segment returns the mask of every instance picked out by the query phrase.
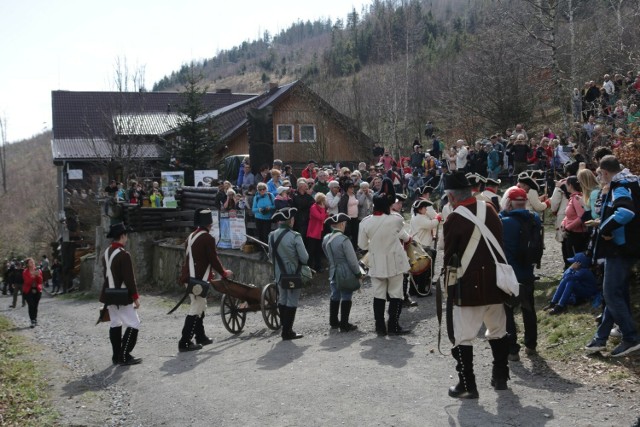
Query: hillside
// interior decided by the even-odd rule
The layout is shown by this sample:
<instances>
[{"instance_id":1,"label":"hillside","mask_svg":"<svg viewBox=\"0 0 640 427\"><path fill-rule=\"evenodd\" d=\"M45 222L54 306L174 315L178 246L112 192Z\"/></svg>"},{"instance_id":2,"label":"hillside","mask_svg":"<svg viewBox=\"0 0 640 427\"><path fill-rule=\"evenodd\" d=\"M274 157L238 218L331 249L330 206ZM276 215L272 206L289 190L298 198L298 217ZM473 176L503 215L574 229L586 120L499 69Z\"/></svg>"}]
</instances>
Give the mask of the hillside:
<instances>
[{"instance_id":1,"label":"hillside","mask_svg":"<svg viewBox=\"0 0 640 427\"><path fill-rule=\"evenodd\" d=\"M39 257L45 252L49 253L49 243L56 239L57 231L55 221L57 216L56 171L52 162L51 141L51 132L45 132L30 139L6 145L7 165L7 193L3 194L0 188L0 217L2 221L0 228L0 260L13 255L24 257L28 256Z\"/></svg>"},{"instance_id":2,"label":"hillside","mask_svg":"<svg viewBox=\"0 0 640 427\"><path fill-rule=\"evenodd\" d=\"M539 133L544 125L551 125L558 132L570 130L570 94L573 87L582 88L585 80L594 80L601 85L604 73L622 73L637 69L640 60L635 53L640 45L640 28L636 24L640 11L640 2L611 2L512 0L373 0L370 5L337 21L296 22L276 35L266 34L261 38L221 52L206 60L192 64L204 77L210 88L229 88L235 92L264 90L267 82L285 83L301 78L326 100L353 119L362 130L394 151L405 150L416 137L421 138L424 124L428 119L434 121L447 142L460 137L473 140L521 122L530 130ZM180 89L190 66L185 66L155 84L154 90Z\"/></svg>"}]
</instances>

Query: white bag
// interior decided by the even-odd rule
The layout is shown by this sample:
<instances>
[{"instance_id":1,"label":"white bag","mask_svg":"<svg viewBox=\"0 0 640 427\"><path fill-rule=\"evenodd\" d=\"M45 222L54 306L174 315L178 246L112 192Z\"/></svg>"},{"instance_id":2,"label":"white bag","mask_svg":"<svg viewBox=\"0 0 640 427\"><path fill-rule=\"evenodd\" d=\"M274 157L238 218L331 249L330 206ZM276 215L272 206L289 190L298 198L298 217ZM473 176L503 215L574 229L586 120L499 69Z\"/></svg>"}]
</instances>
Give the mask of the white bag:
<instances>
[{"instance_id":1,"label":"white bag","mask_svg":"<svg viewBox=\"0 0 640 427\"><path fill-rule=\"evenodd\" d=\"M496 284L501 290L509 295L517 297L519 294L519 282L512 267L506 263L506 257L499 243L493 234L484 223L479 221L477 217L470 212L465 206L460 206L454 211L467 219L473 222L478 228L482 236L485 240L496 265ZM496 256L495 252L497 252L505 263L499 263ZM477 203L485 203L480 201Z\"/></svg>"}]
</instances>

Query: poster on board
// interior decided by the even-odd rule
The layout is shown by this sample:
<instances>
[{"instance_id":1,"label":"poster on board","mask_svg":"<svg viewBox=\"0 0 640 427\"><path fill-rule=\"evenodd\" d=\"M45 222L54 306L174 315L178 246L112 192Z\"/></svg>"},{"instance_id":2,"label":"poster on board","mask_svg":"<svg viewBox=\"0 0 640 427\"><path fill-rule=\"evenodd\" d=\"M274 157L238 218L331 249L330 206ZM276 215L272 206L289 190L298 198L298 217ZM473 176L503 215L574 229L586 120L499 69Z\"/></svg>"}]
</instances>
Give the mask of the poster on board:
<instances>
[{"instance_id":1,"label":"poster on board","mask_svg":"<svg viewBox=\"0 0 640 427\"><path fill-rule=\"evenodd\" d=\"M245 215L243 210L234 210L229 212L230 220L229 227L230 233L231 249L240 249L246 241L246 236Z\"/></svg>"},{"instance_id":2,"label":"poster on board","mask_svg":"<svg viewBox=\"0 0 640 427\"><path fill-rule=\"evenodd\" d=\"M230 211L220 211L219 216L219 227L220 237L217 243L217 247L223 249L231 249L232 247L231 243L230 220Z\"/></svg>"},{"instance_id":3,"label":"poster on board","mask_svg":"<svg viewBox=\"0 0 640 427\"><path fill-rule=\"evenodd\" d=\"M176 194L178 189L180 189L184 184L184 171L173 171L169 172L161 172L161 189L164 195L163 203L163 207L170 207L174 208L177 207Z\"/></svg>"},{"instance_id":4,"label":"poster on board","mask_svg":"<svg viewBox=\"0 0 640 427\"><path fill-rule=\"evenodd\" d=\"M194 182L197 187L211 187L214 180L218 180L218 170L194 170Z\"/></svg>"}]
</instances>

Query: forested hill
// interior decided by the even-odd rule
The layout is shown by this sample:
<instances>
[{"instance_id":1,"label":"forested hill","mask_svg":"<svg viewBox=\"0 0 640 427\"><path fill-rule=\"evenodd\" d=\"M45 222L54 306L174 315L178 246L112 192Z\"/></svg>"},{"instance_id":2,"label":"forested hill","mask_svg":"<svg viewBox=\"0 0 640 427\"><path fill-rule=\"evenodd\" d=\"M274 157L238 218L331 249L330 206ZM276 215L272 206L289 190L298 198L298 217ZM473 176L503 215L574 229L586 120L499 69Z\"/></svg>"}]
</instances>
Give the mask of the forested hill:
<instances>
[{"instance_id":1,"label":"forested hill","mask_svg":"<svg viewBox=\"0 0 640 427\"><path fill-rule=\"evenodd\" d=\"M426 121L431 119L447 138L463 137L469 140L521 123L531 130L549 123L557 132L568 131L570 123L570 94L573 87L581 88L588 79L601 84L604 73L616 74L640 69L639 49L640 43L640 1L535 0L375 0L368 6L336 21L297 22L278 34L266 34L258 40L250 41L195 64L196 71L202 72L210 89L228 88L236 92L261 92L267 82L285 83L301 78L324 98L350 117L370 136L395 150L405 149L421 132ZM156 83L153 90L180 89L190 69L186 66Z\"/></svg>"}]
</instances>

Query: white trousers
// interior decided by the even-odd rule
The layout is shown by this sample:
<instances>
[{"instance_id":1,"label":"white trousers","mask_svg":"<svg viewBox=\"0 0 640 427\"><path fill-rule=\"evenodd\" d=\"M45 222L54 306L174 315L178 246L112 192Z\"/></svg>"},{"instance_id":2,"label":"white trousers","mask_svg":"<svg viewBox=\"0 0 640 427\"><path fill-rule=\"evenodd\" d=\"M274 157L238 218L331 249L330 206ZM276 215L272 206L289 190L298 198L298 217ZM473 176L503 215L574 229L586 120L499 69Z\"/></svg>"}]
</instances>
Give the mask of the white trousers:
<instances>
[{"instance_id":1,"label":"white trousers","mask_svg":"<svg viewBox=\"0 0 640 427\"><path fill-rule=\"evenodd\" d=\"M199 297L189 293L190 300L190 304L189 315L201 316L204 312L207 306L207 302L206 298Z\"/></svg>"},{"instance_id":2,"label":"white trousers","mask_svg":"<svg viewBox=\"0 0 640 427\"><path fill-rule=\"evenodd\" d=\"M454 347L460 345L471 345L481 328L483 323L486 327L485 337L490 340L503 338L506 334L506 316L503 304L491 304L493 305L476 306L470 307L466 306L462 307L453 305L453 324L455 339Z\"/></svg>"},{"instance_id":3,"label":"white trousers","mask_svg":"<svg viewBox=\"0 0 640 427\"><path fill-rule=\"evenodd\" d=\"M404 298L403 291L403 274L399 274L388 278L371 277L371 281L374 294L374 298L382 299L386 300L388 294L390 298L397 298L402 299Z\"/></svg>"},{"instance_id":4,"label":"white trousers","mask_svg":"<svg viewBox=\"0 0 640 427\"><path fill-rule=\"evenodd\" d=\"M125 326L126 327L130 327L135 329L139 329L141 323L136 310L133 304L127 304L129 305L121 306L109 305L108 307L110 318L110 328Z\"/></svg>"}]
</instances>

